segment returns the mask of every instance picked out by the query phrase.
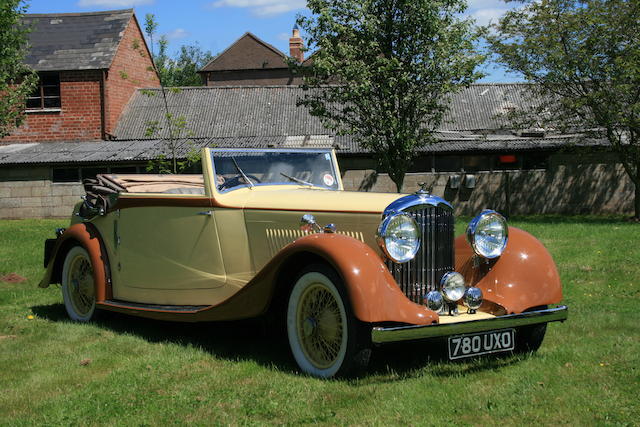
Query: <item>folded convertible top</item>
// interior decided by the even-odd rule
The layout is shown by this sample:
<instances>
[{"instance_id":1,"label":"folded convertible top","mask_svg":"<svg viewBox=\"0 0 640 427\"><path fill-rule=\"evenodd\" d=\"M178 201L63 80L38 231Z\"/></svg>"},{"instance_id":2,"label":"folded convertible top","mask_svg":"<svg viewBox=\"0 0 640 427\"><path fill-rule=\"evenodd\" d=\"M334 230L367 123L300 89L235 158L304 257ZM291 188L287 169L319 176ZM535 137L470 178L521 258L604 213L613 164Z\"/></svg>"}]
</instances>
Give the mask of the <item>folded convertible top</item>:
<instances>
[{"instance_id":1,"label":"folded convertible top","mask_svg":"<svg viewBox=\"0 0 640 427\"><path fill-rule=\"evenodd\" d=\"M99 174L94 178L83 179L83 185L86 193L84 211L107 211L115 201L119 193L151 193L174 194L205 194L203 175L176 175L154 174ZM81 211L81 216L85 216Z\"/></svg>"}]
</instances>

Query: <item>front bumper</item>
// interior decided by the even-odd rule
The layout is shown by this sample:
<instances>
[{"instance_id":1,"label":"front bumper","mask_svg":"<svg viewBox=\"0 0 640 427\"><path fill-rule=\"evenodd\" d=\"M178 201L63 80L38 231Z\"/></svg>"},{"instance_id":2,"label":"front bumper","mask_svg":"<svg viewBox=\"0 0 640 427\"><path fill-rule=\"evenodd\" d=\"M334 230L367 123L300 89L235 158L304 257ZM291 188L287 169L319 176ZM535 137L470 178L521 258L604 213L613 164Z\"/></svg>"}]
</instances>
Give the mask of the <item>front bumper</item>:
<instances>
[{"instance_id":1,"label":"front bumper","mask_svg":"<svg viewBox=\"0 0 640 427\"><path fill-rule=\"evenodd\" d=\"M393 327L387 328L375 326L372 330L372 342L378 344L431 338L487 331L545 323L556 321L563 321L567 319L568 310L567 306L557 306L557 307L502 316L492 318L455 323Z\"/></svg>"}]
</instances>

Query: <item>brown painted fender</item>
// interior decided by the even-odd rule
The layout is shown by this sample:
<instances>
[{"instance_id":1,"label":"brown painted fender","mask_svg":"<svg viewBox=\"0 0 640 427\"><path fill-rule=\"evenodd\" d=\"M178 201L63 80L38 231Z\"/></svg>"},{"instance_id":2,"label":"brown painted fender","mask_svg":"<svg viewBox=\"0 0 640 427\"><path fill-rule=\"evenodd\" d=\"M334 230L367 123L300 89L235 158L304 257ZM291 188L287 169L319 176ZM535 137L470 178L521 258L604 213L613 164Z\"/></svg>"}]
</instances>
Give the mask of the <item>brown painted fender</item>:
<instances>
[{"instance_id":1,"label":"brown painted fender","mask_svg":"<svg viewBox=\"0 0 640 427\"><path fill-rule=\"evenodd\" d=\"M530 234L520 229L513 227L509 227L509 238L506 249L500 257L488 262L483 258L478 257L466 240L464 235L457 237L455 242L456 260L456 270L464 276L467 284L479 287L483 292L484 298L503 307L507 313L519 313L529 308L543 305L556 304L562 300L562 287L556 266L551 256L542 243Z\"/></svg>"},{"instance_id":2,"label":"brown painted fender","mask_svg":"<svg viewBox=\"0 0 640 427\"><path fill-rule=\"evenodd\" d=\"M283 267L298 254L309 253L320 257L330 264L342 278L346 287L355 316L361 321L373 323L384 322L397 322L420 325L435 323L439 318L436 313L423 306L410 302L399 288L377 253L367 245L356 239L339 234L329 233L318 233L301 237L281 250L239 293L220 305L210 309L211 314L203 316L211 320L225 318L238 318L237 313L242 312L246 315L248 311L264 310L273 294L276 278ZM251 314L258 315L259 311Z\"/></svg>"},{"instance_id":3,"label":"brown painted fender","mask_svg":"<svg viewBox=\"0 0 640 427\"><path fill-rule=\"evenodd\" d=\"M99 235L95 227L87 223L79 223L68 228L57 240L51 256L44 276L39 286L43 288L48 287L53 278L55 269L59 268L61 272L67 250L60 250L69 247L70 239L81 245L88 252L92 264L97 303L107 299L106 273L105 266L105 259L102 252Z\"/></svg>"},{"instance_id":4,"label":"brown painted fender","mask_svg":"<svg viewBox=\"0 0 640 427\"><path fill-rule=\"evenodd\" d=\"M436 323L439 318L437 314L424 306L411 302L400 289L378 254L367 245L356 239L339 234L329 233L319 233L300 238L285 249L283 255L295 251L309 251L321 256L333 265L342 278L349 294L355 316L361 321L374 323L379 322L400 322L418 325Z\"/></svg>"}]
</instances>

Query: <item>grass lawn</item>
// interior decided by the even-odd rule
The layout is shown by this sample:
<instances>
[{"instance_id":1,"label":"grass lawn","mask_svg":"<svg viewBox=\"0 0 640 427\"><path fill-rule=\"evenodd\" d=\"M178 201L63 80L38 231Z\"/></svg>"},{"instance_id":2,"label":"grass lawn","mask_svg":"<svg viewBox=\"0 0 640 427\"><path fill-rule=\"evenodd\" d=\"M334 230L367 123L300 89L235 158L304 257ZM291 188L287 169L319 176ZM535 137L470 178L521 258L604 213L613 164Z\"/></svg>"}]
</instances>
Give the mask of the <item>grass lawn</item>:
<instances>
[{"instance_id":1,"label":"grass lawn","mask_svg":"<svg viewBox=\"0 0 640 427\"><path fill-rule=\"evenodd\" d=\"M36 288L42 274L43 240L66 221L46 220L0 221L0 276L14 272L29 279L25 283L0 283L0 425L93 425L240 424L438 424L504 424L637 425L640 415L640 226L616 218L544 217L515 218L511 223L539 237L555 257L564 285L565 303L571 307L568 322L550 324L543 347L535 355L488 358L453 363L425 356L429 347L423 344L388 346L374 353L369 375L353 380L320 380L300 375L285 346L257 332L259 324L252 322L213 324L171 324L112 314L92 324L74 324L67 319L59 287ZM458 223L460 233L466 224Z\"/></svg>"}]
</instances>

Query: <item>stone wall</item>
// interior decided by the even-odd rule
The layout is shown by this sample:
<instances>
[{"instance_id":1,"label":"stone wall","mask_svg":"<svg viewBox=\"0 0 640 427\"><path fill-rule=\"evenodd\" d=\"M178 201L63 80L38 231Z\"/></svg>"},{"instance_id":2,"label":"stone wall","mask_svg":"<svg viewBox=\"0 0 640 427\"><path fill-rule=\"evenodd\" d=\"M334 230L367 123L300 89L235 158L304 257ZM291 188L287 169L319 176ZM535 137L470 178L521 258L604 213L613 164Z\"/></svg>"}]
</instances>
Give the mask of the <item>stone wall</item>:
<instances>
[{"instance_id":1,"label":"stone wall","mask_svg":"<svg viewBox=\"0 0 640 427\"><path fill-rule=\"evenodd\" d=\"M548 170L531 170L480 172L474 174L475 188L467 189L462 174L453 172L439 173L408 173L405 179L403 191L408 193L418 190L420 181L432 188L432 193L445 198L455 206L457 215L475 215L483 209L490 208L509 215L551 214L633 214L634 187L621 166L600 155L591 159L582 157L583 163L576 163L573 156L560 154L552 156ZM84 193L81 183L52 183L50 167L0 167L0 219L55 217L68 217L73 206ZM346 190L385 192L395 192L395 185L386 174L374 174L373 170L356 168L366 164L350 162L348 170L343 172L343 182ZM451 188L452 176L461 177L458 189ZM510 202L507 207L507 188Z\"/></svg>"},{"instance_id":2,"label":"stone wall","mask_svg":"<svg viewBox=\"0 0 640 427\"><path fill-rule=\"evenodd\" d=\"M402 192L415 192L419 187L418 183L424 182L432 189L432 193L448 200L455 206L457 215L475 215L483 209L494 209L509 215L550 214L633 214L634 187L621 165L610 163L597 163L575 164L569 159L559 156L554 158L548 170L476 172L472 174L476 181L473 189L466 188L464 174L455 172L439 173L411 173L406 175ZM343 182L345 189L378 192L396 192L396 187L387 174L374 174L372 170L349 170L344 173ZM456 175L461 178L458 190L451 188L451 177Z\"/></svg>"},{"instance_id":3,"label":"stone wall","mask_svg":"<svg viewBox=\"0 0 640 427\"><path fill-rule=\"evenodd\" d=\"M84 193L82 185L78 183L52 183L50 177L50 168L46 167L37 167L39 168L0 169L0 219L44 218L53 217L69 217L75 204Z\"/></svg>"}]
</instances>

